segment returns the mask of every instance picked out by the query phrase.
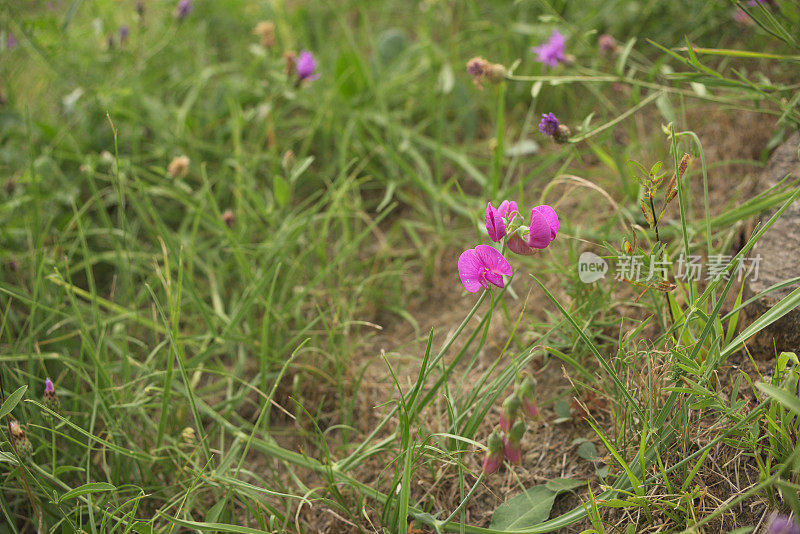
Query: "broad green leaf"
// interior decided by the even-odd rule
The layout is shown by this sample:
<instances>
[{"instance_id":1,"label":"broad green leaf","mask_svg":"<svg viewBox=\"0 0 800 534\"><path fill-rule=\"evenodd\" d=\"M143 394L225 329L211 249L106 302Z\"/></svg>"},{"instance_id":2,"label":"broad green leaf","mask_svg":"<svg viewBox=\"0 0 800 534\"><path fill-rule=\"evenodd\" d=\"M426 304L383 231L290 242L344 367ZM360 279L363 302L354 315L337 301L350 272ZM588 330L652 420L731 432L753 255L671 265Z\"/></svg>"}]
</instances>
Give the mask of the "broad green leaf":
<instances>
[{"instance_id":1,"label":"broad green leaf","mask_svg":"<svg viewBox=\"0 0 800 534\"><path fill-rule=\"evenodd\" d=\"M537 485L516 496L498 507L493 514L490 528L496 530L518 530L533 526L546 521L549 517L555 498L557 494L549 489L544 485Z\"/></svg>"},{"instance_id":2,"label":"broad green leaf","mask_svg":"<svg viewBox=\"0 0 800 534\"><path fill-rule=\"evenodd\" d=\"M18 404L25 393L27 389L27 385L23 385L9 395L8 396L5 401L0 408L0 419L1 419L10 413Z\"/></svg>"},{"instance_id":3,"label":"broad green leaf","mask_svg":"<svg viewBox=\"0 0 800 534\"><path fill-rule=\"evenodd\" d=\"M591 441L586 441L581 444L578 448L577 453L580 457L592 461L598 460L598 454L596 446Z\"/></svg>"},{"instance_id":4,"label":"broad green leaf","mask_svg":"<svg viewBox=\"0 0 800 534\"><path fill-rule=\"evenodd\" d=\"M67 492L60 497L56 503L59 504L66 500L93 493L112 491L116 490L115 486L109 483L103 482L94 482L90 483L84 484Z\"/></svg>"},{"instance_id":5,"label":"broad green leaf","mask_svg":"<svg viewBox=\"0 0 800 534\"><path fill-rule=\"evenodd\" d=\"M548 481L545 485L548 489L557 493L558 494L572 490L578 487L586 486L587 481L567 478L556 478Z\"/></svg>"}]
</instances>

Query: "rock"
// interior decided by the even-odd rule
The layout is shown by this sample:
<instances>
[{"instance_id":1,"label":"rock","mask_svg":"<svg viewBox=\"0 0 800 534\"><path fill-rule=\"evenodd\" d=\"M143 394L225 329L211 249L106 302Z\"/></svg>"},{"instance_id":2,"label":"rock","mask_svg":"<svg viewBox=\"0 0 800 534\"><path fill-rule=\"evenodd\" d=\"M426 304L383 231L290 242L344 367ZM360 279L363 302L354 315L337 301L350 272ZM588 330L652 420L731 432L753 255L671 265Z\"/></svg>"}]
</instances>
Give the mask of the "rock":
<instances>
[{"instance_id":1,"label":"rock","mask_svg":"<svg viewBox=\"0 0 800 534\"><path fill-rule=\"evenodd\" d=\"M762 236L747 256L754 261L760 256L757 278L751 275L745 279L744 298L748 299L774 285L800 275L800 199L788 208L769 230ZM800 306L770 325L748 341L747 347L755 358L768 359L783 351L800 352ZM798 156L799 134L795 133L773 152L758 182L758 191L764 191L778 183L789 173L793 179L800 177L800 160ZM744 309L749 323L761 316L797 287L799 283L772 292L756 300ZM777 209L761 217L765 223Z\"/></svg>"}]
</instances>

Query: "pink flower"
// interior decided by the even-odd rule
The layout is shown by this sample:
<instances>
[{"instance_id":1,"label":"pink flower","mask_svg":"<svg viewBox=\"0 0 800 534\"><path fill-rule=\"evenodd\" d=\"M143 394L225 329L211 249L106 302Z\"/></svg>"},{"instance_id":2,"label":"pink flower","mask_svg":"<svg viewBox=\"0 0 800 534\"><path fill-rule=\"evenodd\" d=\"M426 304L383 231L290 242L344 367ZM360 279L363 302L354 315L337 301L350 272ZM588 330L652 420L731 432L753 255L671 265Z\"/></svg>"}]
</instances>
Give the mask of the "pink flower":
<instances>
[{"instance_id":1,"label":"pink flower","mask_svg":"<svg viewBox=\"0 0 800 534\"><path fill-rule=\"evenodd\" d=\"M301 81L306 80L313 81L319 78L319 74L315 73L317 66L317 62L312 53L306 50L302 50L296 60L295 65L298 78Z\"/></svg>"},{"instance_id":2,"label":"pink flower","mask_svg":"<svg viewBox=\"0 0 800 534\"><path fill-rule=\"evenodd\" d=\"M467 291L473 293L478 291L481 287L488 288L490 283L500 288L504 287L503 275L511 276L513 271L510 265L500 252L488 245L479 245L474 249L468 249L461 254L458 261L458 270L462 283Z\"/></svg>"},{"instance_id":3,"label":"pink flower","mask_svg":"<svg viewBox=\"0 0 800 534\"><path fill-rule=\"evenodd\" d=\"M518 207L516 202L512 201L504 200L496 210L489 201L485 213L485 220L486 228L490 238L496 242L501 240L506 234L506 222L514 217L518 212Z\"/></svg>"},{"instance_id":4,"label":"pink flower","mask_svg":"<svg viewBox=\"0 0 800 534\"><path fill-rule=\"evenodd\" d=\"M560 63L565 61L565 37L557 31L554 31L548 41L537 47L531 48L538 56L538 60L546 66L555 67Z\"/></svg>"},{"instance_id":5,"label":"pink flower","mask_svg":"<svg viewBox=\"0 0 800 534\"><path fill-rule=\"evenodd\" d=\"M48 394L54 394L55 392L54 386L50 378L48 377L45 382L45 393Z\"/></svg>"},{"instance_id":6,"label":"pink flower","mask_svg":"<svg viewBox=\"0 0 800 534\"><path fill-rule=\"evenodd\" d=\"M555 238L559 229L559 219L554 209L548 205L542 205L532 208L530 226L526 231L523 227L516 233L507 240L508 248L519 255L530 255L536 252L537 249L545 249Z\"/></svg>"}]
</instances>

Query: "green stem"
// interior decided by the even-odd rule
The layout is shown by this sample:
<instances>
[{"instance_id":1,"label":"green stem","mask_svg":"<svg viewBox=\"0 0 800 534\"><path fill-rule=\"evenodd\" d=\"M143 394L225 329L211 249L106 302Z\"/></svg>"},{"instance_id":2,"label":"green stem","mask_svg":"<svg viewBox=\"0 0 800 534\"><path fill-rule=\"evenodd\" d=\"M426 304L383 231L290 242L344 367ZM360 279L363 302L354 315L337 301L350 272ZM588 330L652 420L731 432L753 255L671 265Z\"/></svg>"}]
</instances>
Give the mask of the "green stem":
<instances>
[{"instance_id":1,"label":"green stem","mask_svg":"<svg viewBox=\"0 0 800 534\"><path fill-rule=\"evenodd\" d=\"M499 191L502 171L502 165L504 154L504 141L505 129L504 125L505 107L505 83L500 83L497 87L497 121L496 144L494 152L494 162L491 189L491 198L495 199Z\"/></svg>"}]
</instances>

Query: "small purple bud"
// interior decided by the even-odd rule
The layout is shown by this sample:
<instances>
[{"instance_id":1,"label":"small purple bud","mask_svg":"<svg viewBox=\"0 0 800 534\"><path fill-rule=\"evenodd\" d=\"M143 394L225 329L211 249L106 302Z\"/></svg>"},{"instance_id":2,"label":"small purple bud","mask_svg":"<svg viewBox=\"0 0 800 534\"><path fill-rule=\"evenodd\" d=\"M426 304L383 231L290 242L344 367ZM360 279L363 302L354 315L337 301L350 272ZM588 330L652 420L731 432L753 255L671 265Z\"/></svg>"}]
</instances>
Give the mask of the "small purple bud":
<instances>
[{"instance_id":1,"label":"small purple bud","mask_svg":"<svg viewBox=\"0 0 800 534\"><path fill-rule=\"evenodd\" d=\"M129 34L129 27L126 25L122 25L124 26L121 26L119 31L120 41L121 44L125 44L128 38Z\"/></svg>"},{"instance_id":2,"label":"small purple bud","mask_svg":"<svg viewBox=\"0 0 800 534\"><path fill-rule=\"evenodd\" d=\"M191 13L193 9L193 5L191 0L180 0L177 6L176 10L175 15L179 20L184 19Z\"/></svg>"},{"instance_id":3,"label":"small purple bud","mask_svg":"<svg viewBox=\"0 0 800 534\"><path fill-rule=\"evenodd\" d=\"M48 377L45 382L45 393L48 394L55 394L55 391L54 386L50 378Z\"/></svg>"},{"instance_id":4,"label":"small purple bud","mask_svg":"<svg viewBox=\"0 0 800 534\"><path fill-rule=\"evenodd\" d=\"M12 49L16 47L18 43L18 41L16 37L15 37L13 33L9 32L7 37L6 44L7 49Z\"/></svg>"},{"instance_id":5,"label":"small purple bud","mask_svg":"<svg viewBox=\"0 0 800 534\"><path fill-rule=\"evenodd\" d=\"M550 136L554 135L559 127L559 121L553 113L542 114L542 118L539 124L539 131L543 134Z\"/></svg>"},{"instance_id":6,"label":"small purple bud","mask_svg":"<svg viewBox=\"0 0 800 534\"><path fill-rule=\"evenodd\" d=\"M301 81L306 80L313 81L319 78L319 74L315 73L317 66L317 62L312 53L306 50L302 50L295 61L295 67L298 78Z\"/></svg>"}]
</instances>

